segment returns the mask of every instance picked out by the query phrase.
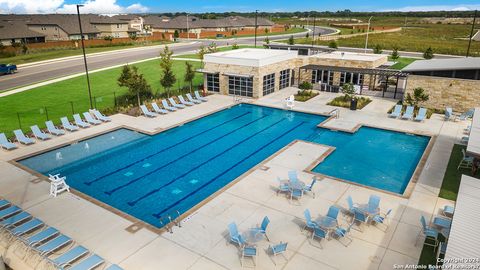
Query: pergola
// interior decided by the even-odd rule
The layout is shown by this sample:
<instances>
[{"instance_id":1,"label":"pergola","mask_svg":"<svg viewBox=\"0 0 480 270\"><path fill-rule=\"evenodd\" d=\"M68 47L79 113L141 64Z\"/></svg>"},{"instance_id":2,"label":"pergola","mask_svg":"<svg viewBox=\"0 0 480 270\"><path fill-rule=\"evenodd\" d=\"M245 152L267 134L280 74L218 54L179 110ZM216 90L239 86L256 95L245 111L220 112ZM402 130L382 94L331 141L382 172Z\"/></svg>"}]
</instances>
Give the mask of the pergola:
<instances>
[{"instance_id":1,"label":"pergola","mask_svg":"<svg viewBox=\"0 0 480 270\"><path fill-rule=\"evenodd\" d=\"M382 97L384 97L388 87L388 79L392 77L396 78L396 83L394 95L395 99L397 94L398 88L398 83L400 78L404 78L407 79L408 73L403 72L399 70L388 69L384 68L365 68L345 67L333 66L321 65L309 64L299 68L299 74L298 79L300 85L301 71L304 70L327 70L335 72L344 72L355 73L374 76L374 82L377 76L386 77L386 81L384 89L382 91Z\"/></svg>"}]
</instances>

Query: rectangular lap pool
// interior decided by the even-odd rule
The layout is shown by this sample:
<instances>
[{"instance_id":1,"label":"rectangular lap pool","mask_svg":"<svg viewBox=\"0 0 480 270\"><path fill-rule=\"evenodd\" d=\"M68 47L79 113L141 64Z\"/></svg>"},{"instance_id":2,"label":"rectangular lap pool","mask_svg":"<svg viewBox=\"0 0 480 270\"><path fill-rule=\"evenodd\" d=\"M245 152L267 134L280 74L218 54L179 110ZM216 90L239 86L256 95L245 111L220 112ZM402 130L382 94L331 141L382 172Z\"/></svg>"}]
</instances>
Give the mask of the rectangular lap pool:
<instances>
[{"instance_id":1,"label":"rectangular lap pool","mask_svg":"<svg viewBox=\"0 0 480 270\"><path fill-rule=\"evenodd\" d=\"M185 212L254 166L294 140L299 139L336 147L335 151L312 171L399 194L403 193L429 141L429 137L410 135L403 133L365 127L353 134L333 131L316 127L327 117L245 104L241 104L152 136L146 135L125 129L121 129L19 161L23 165L43 174L59 174L67 176L67 182L74 188L115 208L157 227L161 227L160 219L168 215Z\"/></svg>"}]
</instances>

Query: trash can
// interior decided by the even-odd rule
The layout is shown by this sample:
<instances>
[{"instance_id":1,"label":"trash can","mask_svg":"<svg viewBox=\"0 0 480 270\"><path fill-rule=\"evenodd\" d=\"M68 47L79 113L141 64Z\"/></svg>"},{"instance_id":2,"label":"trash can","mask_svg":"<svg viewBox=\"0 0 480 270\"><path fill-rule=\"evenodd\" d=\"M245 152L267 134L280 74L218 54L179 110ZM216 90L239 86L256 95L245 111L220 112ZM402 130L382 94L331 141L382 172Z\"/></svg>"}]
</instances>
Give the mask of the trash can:
<instances>
[{"instance_id":1,"label":"trash can","mask_svg":"<svg viewBox=\"0 0 480 270\"><path fill-rule=\"evenodd\" d=\"M357 99L353 98L352 97L350 104L350 110L356 110L357 108Z\"/></svg>"}]
</instances>

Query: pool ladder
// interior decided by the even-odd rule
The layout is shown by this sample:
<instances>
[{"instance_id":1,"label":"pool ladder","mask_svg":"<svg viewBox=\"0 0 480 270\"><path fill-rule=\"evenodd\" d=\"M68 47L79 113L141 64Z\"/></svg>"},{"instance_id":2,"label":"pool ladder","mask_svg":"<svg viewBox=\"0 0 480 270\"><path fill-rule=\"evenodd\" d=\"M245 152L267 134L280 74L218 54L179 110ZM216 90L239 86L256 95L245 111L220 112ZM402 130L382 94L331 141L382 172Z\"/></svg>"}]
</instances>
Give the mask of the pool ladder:
<instances>
[{"instance_id":1,"label":"pool ladder","mask_svg":"<svg viewBox=\"0 0 480 270\"><path fill-rule=\"evenodd\" d=\"M337 107L336 109L334 109L328 113L328 115L335 116L335 117L337 120L340 116L340 111Z\"/></svg>"},{"instance_id":2,"label":"pool ladder","mask_svg":"<svg viewBox=\"0 0 480 270\"><path fill-rule=\"evenodd\" d=\"M159 219L161 226L165 228L168 232L173 233L173 227L176 226L180 228L182 227L182 224L180 218L180 212L177 210L174 211L174 212L167 215L159 218Z\"/></svg>"}]
</instances>

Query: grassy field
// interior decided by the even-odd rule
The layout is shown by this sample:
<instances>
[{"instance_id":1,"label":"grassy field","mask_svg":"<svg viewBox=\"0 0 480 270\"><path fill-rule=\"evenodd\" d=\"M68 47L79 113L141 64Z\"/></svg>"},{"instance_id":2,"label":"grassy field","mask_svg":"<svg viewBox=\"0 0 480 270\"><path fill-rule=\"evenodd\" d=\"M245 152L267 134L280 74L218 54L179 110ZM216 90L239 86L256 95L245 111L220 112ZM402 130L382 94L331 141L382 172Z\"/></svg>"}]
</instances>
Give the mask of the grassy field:
<instances>
[{"instance_id":1,"label":"grassy field","mask_svg":"<svg viewBox=\"0 0 480 270\"><path fill-rule=\"evenodd\" d=\"M80 55L82 54L82 48L74 49L64 49L58 48L56 49L32 51L24 55L18 55L13 57L1 58L0 61L2 63L22 64L39 61L47 60L64 57ZM86 53L96 53L124 49L146 46L152 46L162 44L166 44L166 42L151 42L153 43L144 44L126 45L106 47L100 47L86 48Z\"/></svg>"},{"instance_id":2,"label":"grassy field","mask_svg":"<svg viewBox=\"0 0 480 270\"><path fill-rule=\"evenodd\" d=\"M23 129L28 130L30 125L37 124L42 127L47 117L57 123L61 116L72 115L72 106L75 113L86 111L89 107L88 93L86 85L86 80L85 76L80 76L75 78L47 85L30 90L7 96L0 98L0 132L4 132L10 135L12 130L19 128L19 118ZM100 109L114 106L114 92L117 97L126 92L126 88L119 87L117 84L117 79L120 75L121 67L90 74L92 93L96 106ZM154 93L164 91L160 84L160 73L159 60L152 60L136 64L140 71L145 77L152 87ZM174 61L174 72L178 81L174 88L179 88L186 85L183 80L185 67L185 61ZM194 83L196 85L201 84L203 80L201 74L197 74ZM192 62L195 68L200 68L200 62Z\"/></svg>"},{"instance_id":3,"label":"grassy field","mask_svg":"<svg viewBox=\"0 0 480 270\"><path fill-rule=\"evenodd\" d=\"M263 40L265 37L266 36L273 36L280 35L293 34L302 32L306 32L306 30L304 28L294 27L292 28L291 28L286 31L272 33L264 34L266 33L262 31L258 31L257 33L257 37L258 37L260 42L263 42ZM254 34L249 34L251 35L239 35L234 37L243 37L241 38L248 37L254 37ZM231 37L223 37L219 38L214 38L217 39L224 39L233 38Z\"/></svg>"},{"instance_id":4,"label":"grassy field","mask_svg":"<svg viewBox=\"0 0 480 270\"><path fill-rule=\"evenodd\" d=\"M404 68L418 59L414 58L401 57L397 59L395 64L390 67L393 69L395 69L400 70ZM389 57L389 61L393 61L394 60Z\"/></svg>"},{"instance_id":5,"label":"grassy field","mask_svg":"<svg viewBox=\"0 0 480 270\"><path fill-rule=\"evenodd\" d=\"M182 58L199 59L200 59L199 55L195 53L193 54L187 54L177 55L174 57ZM232 46L226 46L224 47L220 47L219 46L218 51L227 51L232 50ZM239 45L239 48L255 48L255 46L251 45ZM263 48L263 46L257 46L257 48Z\"/></svg>"}]
</instances>

